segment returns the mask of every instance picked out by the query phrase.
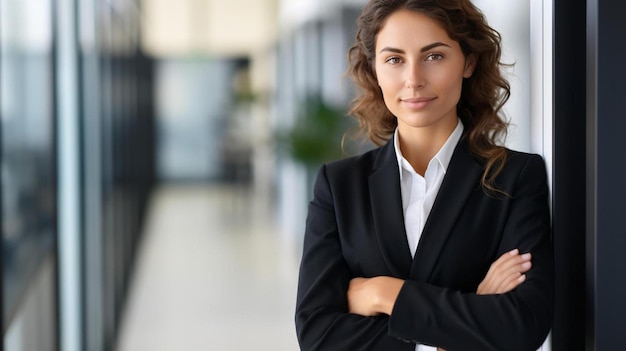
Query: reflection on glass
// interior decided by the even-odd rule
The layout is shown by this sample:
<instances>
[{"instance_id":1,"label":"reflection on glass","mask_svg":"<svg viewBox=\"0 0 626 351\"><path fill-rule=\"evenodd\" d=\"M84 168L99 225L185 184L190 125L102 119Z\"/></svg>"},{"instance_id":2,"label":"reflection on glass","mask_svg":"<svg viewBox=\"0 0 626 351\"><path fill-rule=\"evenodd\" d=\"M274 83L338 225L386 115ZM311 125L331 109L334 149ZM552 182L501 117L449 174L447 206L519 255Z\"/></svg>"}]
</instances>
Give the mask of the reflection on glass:
<instances>
[{"instance_id":1,"label":"reflection on glass","mask_svg":"<svg viewBox=\"0 0 626 351\"><path fill-rule=\"evenodd\" d=\"M4 325L8 325L10 319L20 303L20 299L44 258L52 252L55 229L55 212L56 200L54 131L53 78L51 5L50 0L0 0L0 95L1 151L3 258L3 283Z\"/></svg>"}]
</instances>

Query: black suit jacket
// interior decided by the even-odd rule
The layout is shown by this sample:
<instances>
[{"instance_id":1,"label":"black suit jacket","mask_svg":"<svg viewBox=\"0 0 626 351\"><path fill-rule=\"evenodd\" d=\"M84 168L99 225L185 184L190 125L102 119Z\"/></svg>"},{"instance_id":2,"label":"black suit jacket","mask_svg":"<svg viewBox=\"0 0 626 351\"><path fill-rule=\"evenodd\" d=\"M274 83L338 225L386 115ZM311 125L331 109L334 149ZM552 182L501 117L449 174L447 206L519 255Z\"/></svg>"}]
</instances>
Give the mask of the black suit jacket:
<instances>
[{"instance_id":1,"label":"black suit jacket","mask_svg":"<svg viewBox=\"0 0 626 351\"><path fill-rule=\"evenodd\" d=\"M457 145L442 184L424 228L414 259L410 255L404 224L398 165L392 138L385 146L357 156L321 166L314 188L314 197L309 206L297 294L296 327L301 350L400 350L413 351L416 343L442 347L448 350L537 350L551 328L553 307L553 257L546 171L542 158L537 155L509 151L507 164L497 178L496 187L511 196L484 193L480 181L484 168L480 161L471 156L463 139ZM365 317L348 313L346 291L352 277L373 277L382 275L406 279L390 316ZM532 253L532 266L524 283L509 293L479 296L474 293L490 266L500 255L515 248Z\"/></svg>"}]
</instances>

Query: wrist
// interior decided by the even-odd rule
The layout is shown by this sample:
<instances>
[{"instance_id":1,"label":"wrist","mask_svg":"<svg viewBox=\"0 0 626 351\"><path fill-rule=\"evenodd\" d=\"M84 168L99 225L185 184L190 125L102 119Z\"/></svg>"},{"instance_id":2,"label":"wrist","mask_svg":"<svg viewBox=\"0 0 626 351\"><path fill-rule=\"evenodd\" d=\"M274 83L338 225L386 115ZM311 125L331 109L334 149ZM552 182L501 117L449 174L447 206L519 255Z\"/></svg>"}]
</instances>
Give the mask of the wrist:
<instances>
[{"instance_id":1,"label":"wrist","mask_svg":"<svg viewBox=\"0 0 626 351\"><path fill-rule=\"evenodd\" d=\"M386 276L376 277L376 296L374 306L375 312L391 315L394 306L400 291L404 283L404 280Z\"/></svg>"}]
</instances>

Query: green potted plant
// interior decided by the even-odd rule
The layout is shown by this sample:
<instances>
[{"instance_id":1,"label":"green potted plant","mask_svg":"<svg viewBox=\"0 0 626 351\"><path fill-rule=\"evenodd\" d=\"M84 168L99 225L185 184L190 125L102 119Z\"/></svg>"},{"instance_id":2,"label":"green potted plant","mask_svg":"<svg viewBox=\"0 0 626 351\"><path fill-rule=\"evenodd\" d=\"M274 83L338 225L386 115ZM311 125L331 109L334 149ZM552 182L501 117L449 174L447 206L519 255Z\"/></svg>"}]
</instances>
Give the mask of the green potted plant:
<instances>
[{"instance_id":1,"label":"green potted plant","mask_svg":"<svg viewBox=\"0 0 626 351\"><path fill-rule=\"evenodd\" d=\"M303 113L292 128L288 132L285 139L287 145L291 156L294 160L303 164L308 168L315 168L325 162L331 161L342 157L342 152L341 141L346 128L346 118L342 111L326 104L319 97L313 97L306 100L302 107Z\"/></svg>"}]
</instances>

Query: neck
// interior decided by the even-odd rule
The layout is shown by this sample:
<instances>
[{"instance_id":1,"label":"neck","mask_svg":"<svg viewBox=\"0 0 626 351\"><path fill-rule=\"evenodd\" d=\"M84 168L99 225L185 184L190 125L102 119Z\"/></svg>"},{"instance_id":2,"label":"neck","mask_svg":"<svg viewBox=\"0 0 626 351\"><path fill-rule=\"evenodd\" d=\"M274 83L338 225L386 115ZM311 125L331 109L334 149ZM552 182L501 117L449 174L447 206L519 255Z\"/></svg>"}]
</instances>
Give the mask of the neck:
<instances>
[{"instance_id":1,"label":"neck","mask_svg":"<svg viewBox=\"0 0 626 351\"><path fill-rule=\"evenodd\" d=\"M455 123L443 128L434 128L422 127L418 128L399 125L398 129L399 145L403 156L409 162L416 172L423 176L430 161L439 151L443 146L454 130L456 126L456 119Z\"/></svg>"}]
</instances>

